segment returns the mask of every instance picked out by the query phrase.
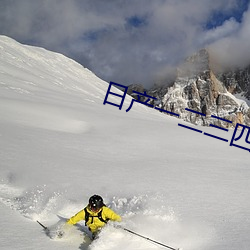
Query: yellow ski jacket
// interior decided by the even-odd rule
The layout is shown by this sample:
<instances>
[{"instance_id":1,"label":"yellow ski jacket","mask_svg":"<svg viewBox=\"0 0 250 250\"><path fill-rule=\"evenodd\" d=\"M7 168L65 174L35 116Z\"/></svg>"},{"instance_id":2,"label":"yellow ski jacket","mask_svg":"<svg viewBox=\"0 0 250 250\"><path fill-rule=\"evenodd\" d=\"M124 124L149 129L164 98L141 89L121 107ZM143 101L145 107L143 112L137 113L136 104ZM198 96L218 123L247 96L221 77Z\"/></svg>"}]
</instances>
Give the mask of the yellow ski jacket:
<instances>
[{"instance_id":1,"label":"yellow ski jacket","mask_svg":"<svg viewBox=\"0 0 250 250\"><path fill-rule=\"evenodd\" d=\"M109 208L105 206L103 206L99 211L95 212L91 211L88 207L85 208L89 214L89 216L88 221L85 221L86 224L92 233L95 233L107 223L103 222L109 220L121 222L121 217L112 210ZM85 210L83 209L73 216L67 221L67 224L69 224L73 225L80 221L81 220L85 220ZM99 216L101 211L101 218L104 220L104 221L100 220L98 217L98 214Z\"/></svg>"}]
</instances>

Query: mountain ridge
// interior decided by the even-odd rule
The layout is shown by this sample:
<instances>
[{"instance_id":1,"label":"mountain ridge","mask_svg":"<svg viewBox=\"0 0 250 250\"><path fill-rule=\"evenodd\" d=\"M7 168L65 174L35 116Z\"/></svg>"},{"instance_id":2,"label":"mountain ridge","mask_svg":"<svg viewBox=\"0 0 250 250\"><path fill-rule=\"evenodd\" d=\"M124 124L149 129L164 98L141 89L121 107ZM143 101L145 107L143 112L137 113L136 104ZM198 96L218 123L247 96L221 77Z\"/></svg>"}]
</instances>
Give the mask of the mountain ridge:
<instances>
[{"instance_id":1,"label":"mountain ridge","mask_svg":"<svg viewBox=\"0 0 250 250\"><path fill-rule=\"evenodd\" d=\"M176 78L171 86L167 85L155 86L147 90L147 93L157 98L158 103L152 100L151 104L165 110L179 114L180 118L188 122L198 125L208 126L211 124L223 127L224 128L235 127L237 123L246 125L250 125L250 110L246 101L240 98L250 98L250 66L245 69L240 69L223 72L217 72L213 67L209 50L205 49L202 49L186 59L176 70ZM134 90L138 89L138 85L130 85L129 90L130 95ZM233 123L228 123L224 121L211 118L211 116L216 116L229 121ZM187 108L206 115L205 116L195 113L191 113L185 109Z\"/></svg>"}]
</instances>

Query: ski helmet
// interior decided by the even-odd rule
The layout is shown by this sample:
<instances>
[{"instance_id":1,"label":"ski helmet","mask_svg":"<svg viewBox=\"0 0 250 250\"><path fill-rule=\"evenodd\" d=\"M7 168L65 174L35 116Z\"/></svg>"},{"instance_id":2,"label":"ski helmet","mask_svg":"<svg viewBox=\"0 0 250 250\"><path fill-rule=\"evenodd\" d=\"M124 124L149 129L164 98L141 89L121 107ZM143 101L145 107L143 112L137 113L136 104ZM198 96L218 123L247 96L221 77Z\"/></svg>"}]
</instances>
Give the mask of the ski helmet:
<instances>
[{"instance_id":1,"label":"ski helmet","mask_svg":"<svg viewBox=\"0 0 250 250\"><path fill-rule=\"evenodd\" d=\"M98 210L103 207L104 204L103 201L102 197L98 195L95 195L91 196L89 200L89 204L90 208L94 210Z\"/></svg>"}]
</instances>

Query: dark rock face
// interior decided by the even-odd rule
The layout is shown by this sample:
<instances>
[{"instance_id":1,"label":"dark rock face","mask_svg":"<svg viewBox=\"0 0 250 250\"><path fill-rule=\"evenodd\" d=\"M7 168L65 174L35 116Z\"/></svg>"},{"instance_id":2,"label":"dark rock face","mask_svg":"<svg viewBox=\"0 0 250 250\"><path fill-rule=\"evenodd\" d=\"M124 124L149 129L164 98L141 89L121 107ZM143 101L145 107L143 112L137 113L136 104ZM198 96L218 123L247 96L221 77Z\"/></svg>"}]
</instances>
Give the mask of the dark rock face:
<instances>
[{"instance_id":1,"label":"dark rock face","mask_svg":"<svg viewBox=\"0 0 250 250\"><path fill-rule=\"evenodd\" d=\"M144 85L138 84L133 84L128 86L127 94L128 94L135 98L136 100L137 98L137 94L136 94L132 91L138 91L136 92L145 93L143 92L147 90L142 86Z\"/></svg>"},{"instance_id":2,"label":"dark rock face","mask_svg":"<svg viewBox=\"0 0 250 250\"><path fill-rule=\"evenodd\" d=\"M249 100L250 100L250 66L249 66L244 69L239 69L233 70L220 74L218 74L218 79L224 83L228 91L233 94L238 94L239 92L243 96Z\"/></svg>"}]
</instances>

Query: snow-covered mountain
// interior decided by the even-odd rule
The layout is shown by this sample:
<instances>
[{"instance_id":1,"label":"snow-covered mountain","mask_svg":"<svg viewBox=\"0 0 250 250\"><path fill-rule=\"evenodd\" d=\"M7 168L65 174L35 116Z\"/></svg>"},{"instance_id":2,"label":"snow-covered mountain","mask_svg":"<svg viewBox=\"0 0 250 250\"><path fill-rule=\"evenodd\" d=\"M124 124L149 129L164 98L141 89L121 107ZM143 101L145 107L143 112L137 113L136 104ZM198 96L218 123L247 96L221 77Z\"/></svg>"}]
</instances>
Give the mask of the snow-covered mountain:
<instances>
[{"instance_id":1,"label":"snow-covered mountain","mask_svg":"<svg viewBox=\"0 0 250 250\"><path fill-rule=\"evenodd\" d=\"M237 123L250 125L250 109L245 101L238 99L229 92L227 90L223 82L219 81L211 68L209 55L208 51L204 49L187 59L184 64L179 67L177 78L172 86L164 96L161 104L164 109L180 114L180 118L193 123L208 126L212 124L224 127L235 127ZM206 115L205 117L185 110L187 108L197 111ZM232 121L232 124L217 119L213 119L212 115L231 121Z\"/></svg>"},{"instance_id":2,"label":"snow-covered mountain","mask_svg":"<svg viewBox=\"0 0 250 250\"><path fill-rule=\"evenodd\" d=\"M237 123L241 124L250 125L250 109L247 103L249 103L249 83L249 68L240 70L229 71L222 73L215 70L208 50L204 49L186 59L184 63L177 68L177 75L175 80L170 87L169 84L160 86L155 86L147 91L148 94L157 98L157 104L154 100L151 103L163 109L174 113L179 114L180 119L190 122L197 125L209 126L211 124L226 128L231 127L235 127ZM213 116L219 117L230 121L233 123L229 123L218 119L214 119ZM139 89L139 86L130 86L130 94L134 90ZM186 108L204 114L205 116L186 110Z\"/></svg>"},{"instance_id":3,"label":"snow-covered mountain","mask_svg":"<svg viewBox=\"0 0 250 250\"><path fill-rule=\"evenodd\" d=\"M49 239L35 220L41 221L52 229L59 220L58 215L67 219L87 204L89 196L96 193L102 195L106 204L122 216L123 226L145 236L175 248L181 247L185 250L233 250L237 249L248 250L250 245L249 234L250 203L249 198L250 191L249 152L229 145L233 134L233 129L226 132L207 127L194 126L204 132L227 138L228 142L218 140L197 132L186 129L177 124L190 125L174 117L170 117L136 102L130 111L125 112L131 102L131 97L127 95L122 109L103 103L109 84L101 80L88 70L65 56L39 48L22 45L8 37L0 36L0 45L0 203L1 221L0 248L6 250L21 249L35 249L130 250L142 249L146 250L163 249L160 246L122 230L109 225L102 231L99 238L92 244L85 235L86 229L83 222L67 231L62 239ZM108 100L115 102L118 98L110 96ZM242 140L236 140L237 145Z\"/></svg>"}]
</instances>

